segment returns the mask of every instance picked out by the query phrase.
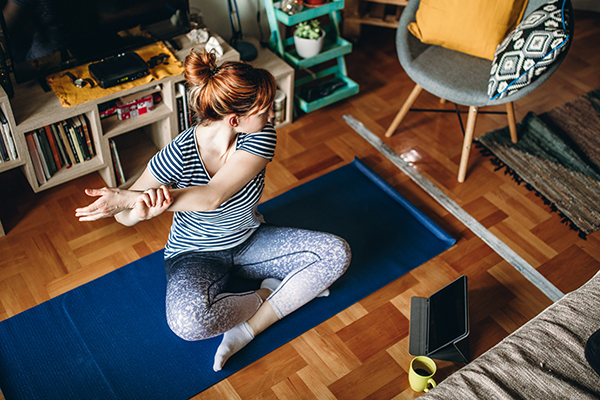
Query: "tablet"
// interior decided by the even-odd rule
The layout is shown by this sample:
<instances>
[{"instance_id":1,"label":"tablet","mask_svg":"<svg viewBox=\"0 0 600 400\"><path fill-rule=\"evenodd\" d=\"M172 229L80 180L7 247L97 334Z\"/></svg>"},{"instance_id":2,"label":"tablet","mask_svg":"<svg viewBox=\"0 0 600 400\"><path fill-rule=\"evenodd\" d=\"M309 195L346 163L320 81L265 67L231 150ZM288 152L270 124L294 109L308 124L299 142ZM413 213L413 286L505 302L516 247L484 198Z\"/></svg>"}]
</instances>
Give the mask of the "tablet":
<instances>
[{"instance_id":1,"label":"tablet","mask_svg":"<svg viewBox=\"0 0 600 400\"><path fill-rule=\"evenodd\" d=\"M468 313L467 282L467 277L463 275L428 298L427 315L428 326L426 344L426 353L431 354L467 336L469 332Z\"/></svg>"}]
</instances>

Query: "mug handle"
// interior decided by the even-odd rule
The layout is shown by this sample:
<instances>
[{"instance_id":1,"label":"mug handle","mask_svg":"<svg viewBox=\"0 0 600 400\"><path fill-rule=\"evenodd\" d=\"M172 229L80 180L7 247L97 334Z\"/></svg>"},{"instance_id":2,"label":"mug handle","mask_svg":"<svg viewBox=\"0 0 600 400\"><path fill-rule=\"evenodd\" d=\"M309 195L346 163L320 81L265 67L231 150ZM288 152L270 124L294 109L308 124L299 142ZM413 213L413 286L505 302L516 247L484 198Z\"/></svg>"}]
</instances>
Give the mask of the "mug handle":
<instances>
[{"instance_id":1,"label":"mug handle","mask_svg":"<svg viewBox=\"0 0 600 400\"><path fill-rule=\"evenodd\" d=\"M429 387L430 384L432 389L433 388L436 387L436 382L431 378L429 378L427 382L428 386L424 388L424 391L427 392L430 390Z\"/></svg>"}]
</instances>

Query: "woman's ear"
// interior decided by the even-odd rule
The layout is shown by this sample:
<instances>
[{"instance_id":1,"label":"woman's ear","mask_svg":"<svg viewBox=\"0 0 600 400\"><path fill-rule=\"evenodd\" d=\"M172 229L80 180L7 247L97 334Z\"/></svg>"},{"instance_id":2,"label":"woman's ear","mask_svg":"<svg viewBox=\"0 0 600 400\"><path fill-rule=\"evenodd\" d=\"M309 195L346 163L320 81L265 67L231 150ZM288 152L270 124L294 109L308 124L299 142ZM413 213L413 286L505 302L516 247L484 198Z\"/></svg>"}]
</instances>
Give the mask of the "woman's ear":
<instances>
[{"instance_id":1,"label":"woman's ear","mask_svg":"<svg viewBox=\"0 0 600 400\"><path fill-rule=\"evenodd\" d=\"M239 125L239 118L237 115L233 114L232 114L228 116L228 122L230 126L235 128L236 127Z\"/></svg>"}]
</instances>

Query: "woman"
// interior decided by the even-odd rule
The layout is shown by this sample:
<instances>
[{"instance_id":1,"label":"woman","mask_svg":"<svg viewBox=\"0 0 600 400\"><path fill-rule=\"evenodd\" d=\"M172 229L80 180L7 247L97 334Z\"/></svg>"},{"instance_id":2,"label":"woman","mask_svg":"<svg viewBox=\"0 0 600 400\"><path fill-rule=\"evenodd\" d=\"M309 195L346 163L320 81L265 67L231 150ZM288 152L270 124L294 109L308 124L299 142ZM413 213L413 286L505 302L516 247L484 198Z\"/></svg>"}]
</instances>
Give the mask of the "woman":
<instances>
[{"instance_id":1,"label":"woman","mask_svg":"<svg viewBox=\"0 0 600 400\"><path fill-rule=\"evenodd\" d=\"M316 297L329 294L328 287L344 273L350 261L350 251L346 241L334 235L292 228L276 227L264 223L256 208L264 186L265 168L274 155L277 135L268 121L273 117L272 104L276 90L275 80L269 72L241 62L227 62L217 68L215 54L194 51L185 59L185 77L190 89L190 102L200 122L182 133L152 158L144 172L129 190L110 189L86 190L87 195L98 198L92 205L75 210L81 222L112 216L119 222L129 226L157 216L168 210L175 213L165 252L165 262L167 279L166 310L167 322L175 334L186 340L201 340L223 334L223 340L216 352L213 369L218 372L227 360L266 328ZM242 293L224 293L227 281L232 275L263 280L259 290Z\"/></svg>"}]
</instances>

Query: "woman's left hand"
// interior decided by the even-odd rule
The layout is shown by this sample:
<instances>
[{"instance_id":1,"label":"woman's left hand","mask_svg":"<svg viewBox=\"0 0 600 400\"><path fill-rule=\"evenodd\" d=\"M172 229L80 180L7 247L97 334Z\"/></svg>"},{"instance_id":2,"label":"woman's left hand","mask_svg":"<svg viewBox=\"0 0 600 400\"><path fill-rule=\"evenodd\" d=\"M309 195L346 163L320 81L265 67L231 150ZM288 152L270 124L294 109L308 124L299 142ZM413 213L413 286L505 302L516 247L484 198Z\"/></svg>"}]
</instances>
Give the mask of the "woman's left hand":
<instances>
[{"instance_id":1,"label":"woman's left hand","mask_svg":"<svg viewBox=\"0 0 600 400\"><path fill-rule=\"evenodd\" d=\"M80 221L94 221L102 218L111 217L127 209L133 209L140 193L138 192L105 187L101 189L86 189L85 192L90 197L100 197L91 204L85 207L77 208L75 212Z\"/></svg>"}]
</instances>

